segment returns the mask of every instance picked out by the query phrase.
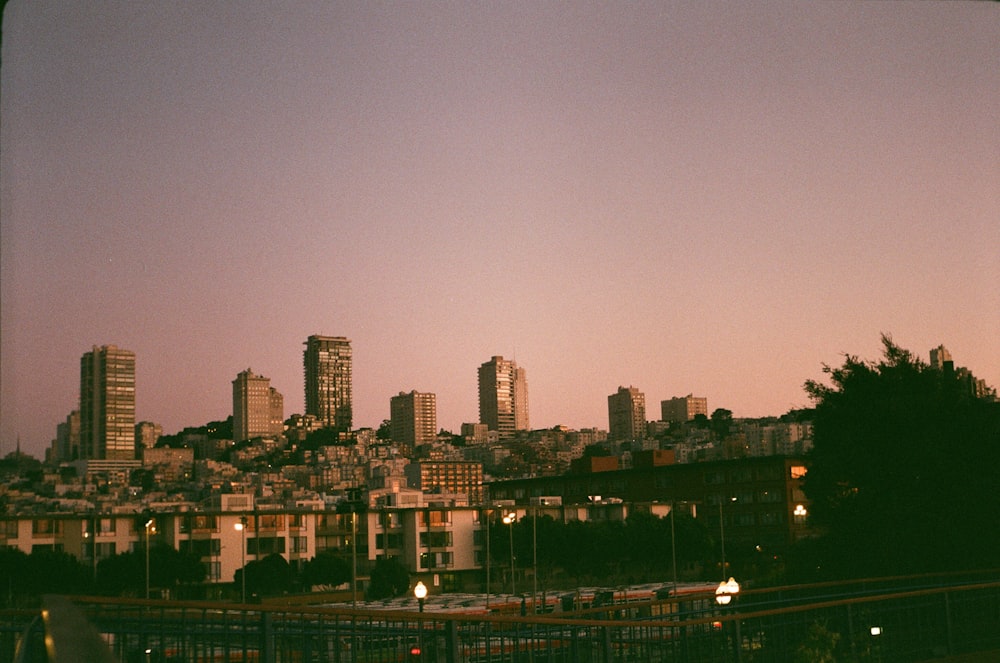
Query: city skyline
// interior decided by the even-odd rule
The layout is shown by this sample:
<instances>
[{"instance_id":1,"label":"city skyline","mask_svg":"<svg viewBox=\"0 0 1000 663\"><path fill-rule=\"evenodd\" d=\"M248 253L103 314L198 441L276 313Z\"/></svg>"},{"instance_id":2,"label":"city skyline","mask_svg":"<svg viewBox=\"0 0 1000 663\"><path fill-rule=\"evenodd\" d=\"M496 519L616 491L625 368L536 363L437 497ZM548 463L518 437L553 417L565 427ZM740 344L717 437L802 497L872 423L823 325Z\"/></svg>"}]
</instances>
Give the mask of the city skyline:
<instances>
[{"instance_id":1,"label":"city skyline","mask_svg":"<svg viewBox=\"0 0 1000 663\"><path fill-rule=\"evenodd\" d=\"M635 385L651 404L692 393L740 417L771 416L811 404L801 386L847 354L878 360L882 332L921 357L943 343L961 365L996 387L1000 382L1000 72L993 64L1000 40L996 7L988 3L766 3L742 5L691 2L660 5L567 5L511 6L316 4L277 6L7 3L4 9L0 110L0 454L20 448L40 457L79 400L79 356L96 344L130 348L136 359L136 420L160 423L167 434L230 415L233 377L250 365L285 396L285 413L303 412L302 340L312 333L352 338L354 427L379 425L398 392L436 393L438 426L454 431L478 418L476 367L493 355L513 359L531 374L531 426L607 427L607 398L619 385Z\"/></svg>"}]
</instances>

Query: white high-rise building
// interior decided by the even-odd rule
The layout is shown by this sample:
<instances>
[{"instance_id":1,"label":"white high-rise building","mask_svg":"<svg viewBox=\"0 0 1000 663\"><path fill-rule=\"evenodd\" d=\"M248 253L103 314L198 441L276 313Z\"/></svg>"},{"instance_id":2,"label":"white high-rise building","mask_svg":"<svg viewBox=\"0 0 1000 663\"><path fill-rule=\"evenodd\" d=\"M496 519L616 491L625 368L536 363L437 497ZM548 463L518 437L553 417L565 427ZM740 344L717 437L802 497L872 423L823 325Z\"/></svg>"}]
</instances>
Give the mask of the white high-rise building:
<instances>
[{"instance_id":1,"label":"white high-rise building","mask_svg":"<svg viewBox=\"0 0 1000 663\"><path fill-rule=\"evenodd\" d=\"M233 382L233 434L235 443L259 437L277 436L283 432L283 396L271 386L269 378L255 374L249 368L237 375Z\"/></svg>"},{"instance_id":2,"label":"white high-rise building","mask_svg":"<svg viewBox=\"0 0 1000 663\"><path fill-rule=\"evenodd\" d=\"M518 367L514 361L506 360L501 356L493 356L491 360L481 365L478 370L480 423L486 424L490 430L497 431L499 439L513 438L515 431L529 430L528 401L528 393L525 369Z\"/></svg>"}]
</instances>

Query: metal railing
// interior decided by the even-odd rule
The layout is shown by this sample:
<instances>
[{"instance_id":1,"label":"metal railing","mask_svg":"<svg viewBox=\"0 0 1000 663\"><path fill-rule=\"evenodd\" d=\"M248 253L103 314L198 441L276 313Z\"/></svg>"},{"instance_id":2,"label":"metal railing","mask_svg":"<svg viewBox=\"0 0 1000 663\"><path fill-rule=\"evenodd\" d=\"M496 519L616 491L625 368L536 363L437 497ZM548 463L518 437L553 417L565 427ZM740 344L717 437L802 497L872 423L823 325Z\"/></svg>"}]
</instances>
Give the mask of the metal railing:
<instances>
[{"instance_id":1,"label":"metal railing","mask_svg":"<svg viewBox=\"0 0 1000 663\"><path fill-rule=\"evenodd\" d=\"M718 608L712 595L613 605L578 613L519 616L358 610L343 608L290 607L77 598L72 600L103 638L115 661L126 663L180 661L195 663L384 663L415 660L442 663L616 663L622 661L677 663L705 662L776 663L808 659L809 652L827 651L838 661L923 661L945 656L1000 650L1000 581L960 584L946 583L936 586L869 583L867 588L836 586L791 587L747 592L725 609ZM7 661L5 638L12 632L4 612L0 632L0 661ZM69 663L83 659L59 658L50 663Z\"/></svg>"}]
</instances>

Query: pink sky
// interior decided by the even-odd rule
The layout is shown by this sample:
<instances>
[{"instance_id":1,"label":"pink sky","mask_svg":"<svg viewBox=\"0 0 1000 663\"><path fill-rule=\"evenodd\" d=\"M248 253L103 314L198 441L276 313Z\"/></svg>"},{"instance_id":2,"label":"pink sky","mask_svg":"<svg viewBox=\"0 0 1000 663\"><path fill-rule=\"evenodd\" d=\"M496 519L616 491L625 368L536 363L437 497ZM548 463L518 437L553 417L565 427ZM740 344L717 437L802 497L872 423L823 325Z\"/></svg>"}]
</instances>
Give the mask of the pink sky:
<instances>
[{"instance_id":1,"label":"pink sky","mask_svg":"<svg viewBox=\"0 0 1000 663\"><path fill-rule=\"evenodd\" d=\"M4 12L0 101L0 323L0 454L15 446L39 456L79 398L79 357L94 345L117 344L137 353L137 416L172 432L231 414L231 380L249 366L285 395L286 414L303 411L302 343L311 334L345 335L353 340L355 425L376 426L389 415L389 397L412 389L437 393L439 426L453 430L477 417L476 368L493 355L513 356L528 372L531 426L607 427L607 395L632 384L646 394L648 419L658 418L660 400L693 392L740 417L774 415L809 404L801 385L848 352L875 360L883 331L924 358L938 343L993 386L1000 382L1000 16L991 3L202 3L13 3Z\"/></svg>"}]
</instances>

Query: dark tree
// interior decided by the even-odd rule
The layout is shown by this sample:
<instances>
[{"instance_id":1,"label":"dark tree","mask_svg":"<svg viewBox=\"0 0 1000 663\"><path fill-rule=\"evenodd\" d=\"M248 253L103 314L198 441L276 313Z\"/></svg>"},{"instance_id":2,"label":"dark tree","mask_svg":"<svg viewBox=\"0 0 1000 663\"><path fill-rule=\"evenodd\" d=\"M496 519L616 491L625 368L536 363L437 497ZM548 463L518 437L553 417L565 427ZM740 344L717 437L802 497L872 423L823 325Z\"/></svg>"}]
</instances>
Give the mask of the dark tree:
<instances>
[{"instance_id":1,"label":"dark tree","mask_svg":"<svg viewBox=\"0 0 1000 663\"><path fill-rule=\"evenodd\" d=\"M733 420L733 415L731 411L727 409L719 408L714 410L711 416L711 429L720 439L724 439L728 437L730 433Z\"/></svg>"},{"instance_id":2,"label":"dark tree","mask_svg":"<svg viewBox=\"0 0 1000 663\"><path fill-rule=\"evenodd\" d=\"M864 576L996 566L996 547L992 532L996 529L1000 500L993 473L1000 459L1000 410L995 403L974 397L953 372L932 369L883 335L883 359L867 363L848 355L840 368L823 368L831 384L809 381L805 388L815 402L814 452L804 488L812 501L811 517L826 532L809 565L833 576Z\"/></svg>"},{"instance_id":3,"label":"dark tree","mask_svg":"<svg viewBox=\"0 0 1000 663\"><path fill-rule=\"evenodd\" d=\"M371 573L371 579L366 598L373 600L401 596L407 593L409 586L409 572L403 564L394 558L378 559Z\"/></svg>"},{"instance_id":4,"label":"dark tree","mask_svg":"<svg viewBox=\"0 0 1000 663\"><path fill-rule=\"evenodd\" d=\"M302 572L302 583L306 588L318 585L329 585L336 586L351 580L351 564L342 557L331 551L322 551L305 563Z\"/></svg>"},{"instance_id":5,"label":"dark tree","mask_svg":"<svg viewBox=\"0 0 1000 663\"><path fill-rule=\"evenodd\" d=\"M392 439L391 430L391 420L383 420L378 428L376 432L376 439L383 441L388 441Z\"/></svg>"},{"instance_id":6,"label":"dark tree","mask_svg":"<svg viewBox=\"0 0 1000 663\"><path fill-rule=\"evenodd\" d=\"M247 590L251 595L264 596L273 596L282 594L291 590L294 575L289 563L279 554L273 553L260 560L251 561L242 569L237 570L234 578L237 585L242 585L242 574L246 572L246 584Z\"/></svg>"}]
</instances>

